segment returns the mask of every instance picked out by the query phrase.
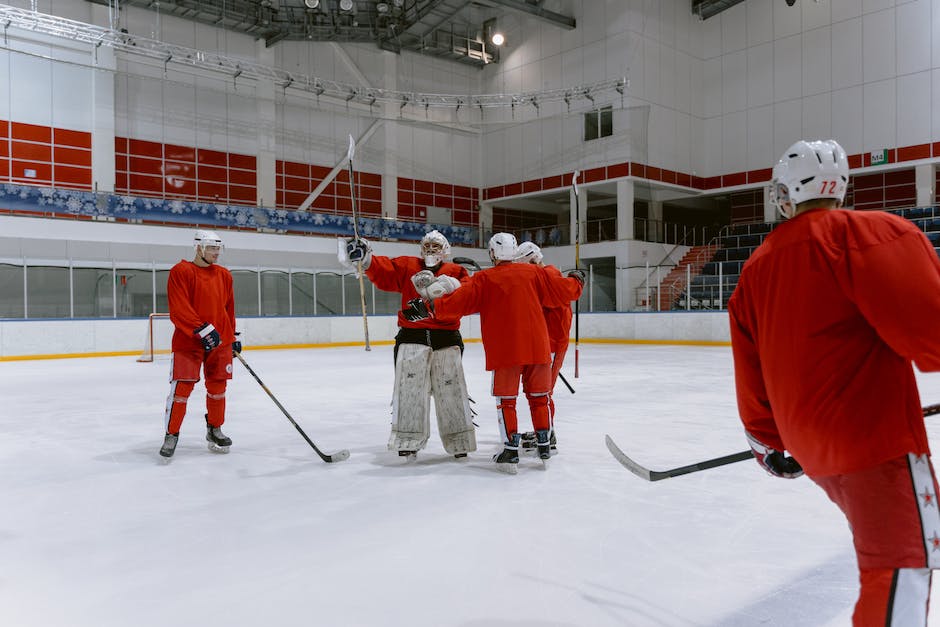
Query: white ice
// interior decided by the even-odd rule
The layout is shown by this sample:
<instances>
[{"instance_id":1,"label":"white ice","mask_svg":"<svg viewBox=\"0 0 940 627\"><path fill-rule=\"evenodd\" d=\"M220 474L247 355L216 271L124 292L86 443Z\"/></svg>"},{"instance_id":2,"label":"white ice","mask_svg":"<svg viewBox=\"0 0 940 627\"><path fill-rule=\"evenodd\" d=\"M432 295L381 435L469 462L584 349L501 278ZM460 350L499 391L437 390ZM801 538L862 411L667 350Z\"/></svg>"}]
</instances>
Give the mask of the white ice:
<instances>
[{"instance_id":1,"label":"white ice","mask_svg":"<svg viewBox=\"0 0 940 627\"><path fill-rule=\"evenodd\" d=\"M160 457L168 363L139 364L131 357L1 363L0 468L0 624L10 627L199 627L388 626L521 627L848 626L856 593L856 571L849 532L842 516L811 481L771 479L749 461L654 483L644 482L620 466L604 447L608 433L637 461L657 470L679 466L746 449L735 410L730 348L581 344L579 379L571 352L563 374L577 390L556 389L558 454L544 471L535 456L524 456L516 477L497 472L490 456L499 449L495 412L480 344L468 344L464 361L479 426L479 450L460 462L445 454L434 427L429 445L411 465L386 450L392 370L391 347L245 351L244 357L304 431L323 451L351 450L348 461L324 464L240 363L229 387L226 432L235 441L228 456L208 452L204 438L204 387L196 386L175 457L167 465ZM919 375L924 405L940 401L940 375ZM940 419L927 419L935 442ZM530 429L527 410L521 409L520 427Z\"/></svg>"}]
</instances>

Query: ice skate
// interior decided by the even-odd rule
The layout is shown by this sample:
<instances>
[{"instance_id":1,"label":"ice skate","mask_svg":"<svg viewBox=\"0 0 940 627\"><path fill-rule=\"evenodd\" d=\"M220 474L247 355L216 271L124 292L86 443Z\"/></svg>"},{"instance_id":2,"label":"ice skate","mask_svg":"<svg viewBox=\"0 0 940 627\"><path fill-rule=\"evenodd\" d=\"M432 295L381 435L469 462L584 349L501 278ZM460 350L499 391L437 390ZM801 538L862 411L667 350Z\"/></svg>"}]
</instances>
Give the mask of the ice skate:
<instances>
[{"instance_id":1,"label":"ice skate","mask_svg":"<svg viewBox=\"0 0 940 627\"><path fill-rule=\"evenodd\" d=\"M518 448L520 437L518 434L514 434L510 437L510 441L504 444L504 449L501 453L494 455L493 459L500 471L510 474L516 474L517 472L519 459Z\"/></svg>"},{"instance_id":2,"label":"ice skate","mask_svg":"<svg viewBox=\"0 0 940 627\"><path fill-rule=\"evenodd\" d=\"M399 456L405 458L406 463L412 463L416 461L417 451L411 450L399 450L398 453Z\"/></svg>"},{"instance_id":3,"label":"ice skate","mask_svg":"<svg viewBox=\"0 0 940 627\"><path fill-rule=\"evenodd\" d=\"M454 458L459 460L468 458L468 454L465 452L461 452L463 453L458 453L454 454Z\"/></svg>"},{"instance_id":4,"label":"ice skate","mask_svg":"<svg viewBox=\"0 0 940 627\"><path fill-rule=\"evenodd\" d=\"M170 434L168 432L165 436L164 442L159 452L160 455L165 458L170 458L174 455L178 440L178 435Z\"/></svg>"},{"instance_id":5,"label":"ice skate","mask_svg":"<svg viewBox=\"0 0 940 627\"><path fill-rule=\"evenodd\" d=\"M218 453L228 453L232 442L232 440L223 434L220 427L207 426L207 433L206 438L209 450Z\"/></svg>"},{"instance_id":6,"label":"ice skate","mask_svg":"<svg viewBox=\"0 0 940 627\"><path fill-rule=\"evenodd\" d=\"M537 430L536 434L537 450L539 458L542 460L543 468L547 468L548 461L551 457L550 440L550 430Z\"/></svg>"}]
</instances>

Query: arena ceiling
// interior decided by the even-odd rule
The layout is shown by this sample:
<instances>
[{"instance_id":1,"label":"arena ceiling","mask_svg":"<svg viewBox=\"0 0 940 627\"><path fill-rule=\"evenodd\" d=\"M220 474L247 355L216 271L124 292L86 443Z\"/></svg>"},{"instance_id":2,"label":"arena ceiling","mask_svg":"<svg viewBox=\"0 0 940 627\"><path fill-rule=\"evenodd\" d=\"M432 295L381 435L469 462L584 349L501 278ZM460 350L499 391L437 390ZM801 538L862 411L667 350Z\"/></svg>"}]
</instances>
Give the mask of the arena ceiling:
<instances>
[{"instance_id":1,"label":"arena ceiling","mask_svg":"<svg viewBox=\"0 0 940 627\"><path fill-rule=\"evenodd\" d=\"M490 42L488 37L498 26L502 17L513 12L529 15L562 29L575 29L575 18L546 8L542 0L120 0L119 6L134 6L250 35L263 40L268 47L282 40L300 41L373 43L382 49L398 53L405 50L481 67L499 61L499 48ZM118 0L90 0L94 3L109 6L114 5Z\"/></svg>"}]
</instances>

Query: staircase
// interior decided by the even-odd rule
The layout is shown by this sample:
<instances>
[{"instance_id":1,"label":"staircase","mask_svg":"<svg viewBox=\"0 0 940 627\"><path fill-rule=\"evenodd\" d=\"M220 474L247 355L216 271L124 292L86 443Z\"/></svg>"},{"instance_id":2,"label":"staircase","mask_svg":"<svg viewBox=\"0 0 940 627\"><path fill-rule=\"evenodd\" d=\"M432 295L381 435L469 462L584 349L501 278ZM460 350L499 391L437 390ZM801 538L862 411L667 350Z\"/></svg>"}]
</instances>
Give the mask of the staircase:
<instances>
[{"instance_id":1,"label":"staircase","mask_svg":"<svg viewBox=\"0 0 940 627\"><path fill-rule=\"evenodd\" d=\"M719 248L719 243L692 247L683 257L677 266L673 268L661 283L658 297L660 311L669 311L688 286L687 281L686 267L690 268L689 273L689 278L694 278L700 274L704 265L712 259Z\"/></svg>"}]
</instances>

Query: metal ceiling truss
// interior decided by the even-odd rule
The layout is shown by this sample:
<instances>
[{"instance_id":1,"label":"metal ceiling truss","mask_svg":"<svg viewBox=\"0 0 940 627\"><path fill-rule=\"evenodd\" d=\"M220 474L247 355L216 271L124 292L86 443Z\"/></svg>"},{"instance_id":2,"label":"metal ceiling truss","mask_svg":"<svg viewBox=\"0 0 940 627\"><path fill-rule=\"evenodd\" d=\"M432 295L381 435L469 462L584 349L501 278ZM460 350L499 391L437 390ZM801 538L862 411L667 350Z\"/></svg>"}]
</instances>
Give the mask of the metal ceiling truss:
<instances>
[{"instance_id":1,"label":"metal ceiling truss","mask_svg":"<svg viewBox=\"0 0 940 627\"><path fill-rule=\"evenodd\" d=\"M514 108L529 104L537 110L542 104L563 102L570 107L572 101L583 100L593 102L597 98L617 92L623 98L627 83L625 78L566 88L511 94L435 94L381 89L339 82L286 71L250 61L136 36L127 33L46 14L0 4L0 21L5 37L10 27L88 44L96 48L102 45L124 53L158 62L165 68L170 65L223 74L233 81L248 80L266 81L285 89L300 90L318 96L328 96L347 103L354 102L371 108L375 105L395 103L400 108L410 105L425 108L449 108L459 111L461 107L492 108Z\"/></svg>"},{"instance_id":2,"label":"metal ceiling truss","mask_svg":"<svg viewBox=\"0 0 940 627\"><path fill-rule=\"evenodd\" d=\"M540 0L488 0L485 6L469 0L152 0L88 0L93 3L108 6L133 6L250 35L264 41L268 47L282 40L374 43L382 49L399 53L403 50L444 58L479 67L499 61L499 49L483 41L483 9L490 18L494 8L501 7L527 13L560 27L570 29L576 27L574 18L543 9Z\"/></svg>"},{"instance_id":3,"label":"metal ceiling truss","mask_svg":"<svg viewBox=\"0 0 940 627\"><path fill-rule=\"evenodd\" d=\"M701 19L704 20L714 16L733 6L745 1L743 0L692 0L691 5L692 13Z\"/></svg>"}]
</instances>

